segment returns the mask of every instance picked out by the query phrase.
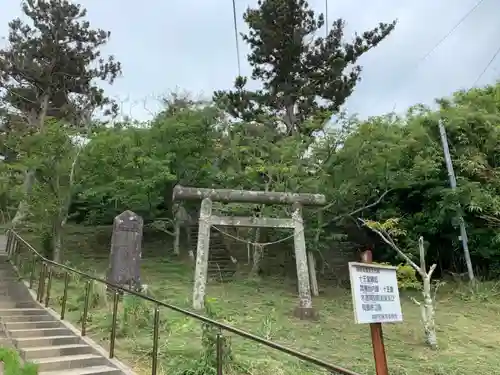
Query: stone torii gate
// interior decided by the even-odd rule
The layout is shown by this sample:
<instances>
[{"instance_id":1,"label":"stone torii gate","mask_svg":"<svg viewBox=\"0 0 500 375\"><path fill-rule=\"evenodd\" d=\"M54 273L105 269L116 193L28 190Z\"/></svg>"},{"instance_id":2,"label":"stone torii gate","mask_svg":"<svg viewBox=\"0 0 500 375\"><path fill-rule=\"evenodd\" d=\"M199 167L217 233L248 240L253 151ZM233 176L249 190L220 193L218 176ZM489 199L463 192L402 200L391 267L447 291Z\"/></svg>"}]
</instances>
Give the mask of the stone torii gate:
<instances>
[{"instance_id":1,"label":"stone torii gate","mask_svg":"<svg viewBox=\"0 0 500 375\"><path fill-rule=\"evenodd\" d=\"M325 204L325 196L321 194L302 194L278 192L251 191L224 189L212 189L177 186L173 190L173 201L201 200L201 206L199 218L199 228L193 296L193 309L200 309L204 308L204 300L207 280L208 258L210 239L210 229L212 225L221 226L258 227L269 228L288 228L294 230L294 247L297 271L299 303L295 310L294 315L302 319L315 319L317 315L313 308L311 294L309 273L315 270L309 270L306 249L302 211L302 206L321 206ZM292 218L267 218L220 216L212 215L212 202L232 203L253 203L291 205L293 209Z\"/></svg>"}]
</instances>

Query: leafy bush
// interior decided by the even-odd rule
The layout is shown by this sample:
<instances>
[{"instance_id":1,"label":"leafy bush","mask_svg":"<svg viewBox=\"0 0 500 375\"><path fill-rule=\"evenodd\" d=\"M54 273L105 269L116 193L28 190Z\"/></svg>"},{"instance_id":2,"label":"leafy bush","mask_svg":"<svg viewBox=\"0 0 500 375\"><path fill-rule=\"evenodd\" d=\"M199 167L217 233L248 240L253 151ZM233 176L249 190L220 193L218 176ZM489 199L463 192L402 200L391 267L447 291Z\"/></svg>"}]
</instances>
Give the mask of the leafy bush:
<instances>
[{"instance_id":1,"label":"leafy bush","mask_svg":"<svg viewBox=\"0 0 500 375\"><path fill-rule=\"evenodd\" d=\"M6 348L0 347L0 360L4 365L4 375L38 375L38 369L35 364L29 363L22 364L20 356L15 350Z\"/></svg>"},{"instance_id":2,"label":"leafy bush","mask_svg":"<svg viewBox=\"0 0 500 375\"><path fill-rule=\"evenodd\" d=\"M397 266L396 275L397 275L398 287L401 290L418 290L421 288L421 284L418 279L416 274L416 270L408 264L402 263ZM390 265L390 263L375 263L377 264L386 265Z\"/></svg>"}]
</instances>

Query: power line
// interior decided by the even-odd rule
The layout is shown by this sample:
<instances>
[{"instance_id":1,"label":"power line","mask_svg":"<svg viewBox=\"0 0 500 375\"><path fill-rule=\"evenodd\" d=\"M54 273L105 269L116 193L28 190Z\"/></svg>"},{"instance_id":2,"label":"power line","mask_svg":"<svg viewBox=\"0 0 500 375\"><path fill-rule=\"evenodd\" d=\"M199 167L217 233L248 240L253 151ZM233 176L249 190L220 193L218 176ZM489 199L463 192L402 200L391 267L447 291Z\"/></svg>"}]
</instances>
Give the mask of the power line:
<instances>
[{"instance_id":1,"label":"power line","mask_svg":"<svg viewBox=\"0 0 500 375\"><path fill-rule=\"evenodd\" d=\"M440 47L442 43L452 35L461 25L484 1L485 0L479 0L454 26L450 29L448 33L431 48L417 63L417 65L418 65L429 57L436 49Z\"/></svg>"},{"instance_id":2,"label":"power line","mask_svg":"<svg viewBox=\"0 0 500 375\"><path fill-rule=\"evenodd\" d=\"M481 73L477 78L475 81L473 86L475 86L480 80L487 71L496 58L500 53L500 46L499 46L494 54L485 67Z\"/></svg>"},{"instance_id":3,"label":"power line","mask_svg":"<svg viewBox=\"0 0 500 375\"><path fill-rule=\"evenodd\" d=\"M485 0L478 0L472 8L470 8L452 28L435 44L433 46L428 52L419 59L412 70L417 70L421 63L422 63L438 49L457 29L463 24L466 19L472 15L476 10ZM394 103L394 110L396 106L396 102Z\"/></svg>"},{"instance_id":4,"label":"power line","mask_svg":"<svg viewBox=\"0 0 500 375\"><path fill-rule=\"evenodd\" d=\"M235 0L232 0L233 12L234 31L235 35L236 50L238 69L238 76L241 76L241 70L240 53L238 32L237 21L236 7Z\"/></svg>"},{"instance_id":5,"label":"power line","mask_svg":"<svg viewBox=\"0 0 500 375\"><path fill-rule=\"evenodd\" d=\"M325 21L326 37L328 37L329 31L328 13L328 0L325 0Z\"/></svg>"}]
</instances>

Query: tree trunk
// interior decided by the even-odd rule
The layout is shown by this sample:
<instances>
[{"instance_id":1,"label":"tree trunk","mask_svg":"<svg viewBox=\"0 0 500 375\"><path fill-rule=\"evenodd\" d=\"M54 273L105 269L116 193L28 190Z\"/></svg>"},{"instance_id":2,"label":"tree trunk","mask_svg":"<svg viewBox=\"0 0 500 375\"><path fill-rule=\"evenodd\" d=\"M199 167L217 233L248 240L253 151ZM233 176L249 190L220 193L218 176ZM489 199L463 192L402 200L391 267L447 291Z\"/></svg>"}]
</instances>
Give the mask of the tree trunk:
<instances>
[{"instance_id":1,"label":"tree trunk","mask_svg":"<svg viewBox=\"0 0 500 375\"><path fill-rule=\"evenodd\" d=\"M437 341L437 337L435 325L435 310L431 292L431 281L429 277L425 276L423 279L423 288L422 292L423 298L423 302L420 306L421 310L422 322L424 330L426 344L430 346L433 349L437 349L438 345Z\"/></svg>"},{"instance_id":2,"label":"tree trunk","mask_svg":"<svg viewBox=\"0 0 500 375\"><path fill-rule=\"evenodd\" d=\"M22 222L25 218L29 212L28 198L32 190L33 186L35 182L35 170L27 170L23 186L23 197L19 204L17 211L12 221L12 225L14 226ZM49 93L45 93L45 94L42 98L41 104L40 111L37 115L33 116L28 116L28 120L30 127L38 127L39 132L43 130L46 116L48 108L49 98L50 97Z\"/></svg>"},{"instance_id":3,"label":"tree trunk","mask_svg":"<svg viewBox=\"0 0 500 375\"><path fill-rule=\"evenodd\" d=\"M263 250L262 246L258 245L259 246L254 246L253 253L253 259L252 268L250 272L251 277L252 276L256 276L259 274L261 261L262 260Z\"/></svg>"},{"instance_id":4,"label":"tree trunk","mask_svg":"<svg viewBox=\"0 0 500 375\"><path fill-rule=\"evenodd\" d=\"M75 177L77 163L83 146L80 145L73 159L72 164L70 169L69 184L67 195L64 201L62 209L61 218L61 229L66 225L67 221L72 200L72 196ZM60 189L60 185L58 183L58 189Z\"/></svg>"},{"instance_id":5,"label":"tree trunk","mask_svg":"<svg viewBox=\"0 0 500 375\"><path fill-rule=\"evenodd\" d=\"M62 236L62 221L59 216L54 223L53 225L52 242L52 260L59 263L61 262Z\"/></svg>"},{"instance_id":6,"label":"tree trunk","mask_svg":"<svg viewBox=\"0 0 500 375\"><path fill-rule=\"evenodd\" d=\"M253 249L252 254L252 267L250 272L250 276L255 276L259 274L260 267L263 254L263 246L256 244L260 242L260 240L261 228L256 228L255 232Z\"/></svg>"},{"instance_id":7,"label":"tree trunk","mask_svg":"<svg viewBox=\"0 0 500 375\"><path fill-rule=\"evenodd\" d=\"M35 170L30 170L26 172L23 187L23 198L19 203L18 208L14 217L12 220L12 225L15 226L20 223L25 219L29 212L28 198L32 190L33 186L35 182Z\"/></svg>"},{"instance_id":8,"label":"tree trunk","mask_svg":"<svg viewBox=\"0 0 500 375\"><path fill-rule=\"evenodd\" d=\"M185 229L186 241L187 243L188 255L190 259L193 264L195 263L195 255L193 249L193 241L192 234L193 234L191 225L189 223L188 225Z\"/></svg>"}]
</instances>

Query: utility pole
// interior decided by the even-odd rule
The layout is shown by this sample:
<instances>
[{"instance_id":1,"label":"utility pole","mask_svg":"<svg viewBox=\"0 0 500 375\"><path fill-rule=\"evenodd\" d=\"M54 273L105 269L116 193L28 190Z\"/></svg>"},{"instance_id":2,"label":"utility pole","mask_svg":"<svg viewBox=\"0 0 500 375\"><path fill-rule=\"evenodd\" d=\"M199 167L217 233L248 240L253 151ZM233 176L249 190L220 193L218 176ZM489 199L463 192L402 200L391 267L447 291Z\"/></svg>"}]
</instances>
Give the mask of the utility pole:
<instances>
[{"instance_id":1,"label":"utility pole","mask_svg":"<svg viewBox=\"0 0 500 375\"><path fill-rule=\"evenodd\" d=\"M449 150L448 141L446 131L444 126L442 120L439 120L439 128L442 144L451 189L455 191L457 186L456 179ZM462 245L470 282L475 283L475 278L472 263L468 246L468 239L466 230L465 226L465 222L460 211L458 215L460 230L460 238L462 242Z\"/></svg>"}]
</instances>

